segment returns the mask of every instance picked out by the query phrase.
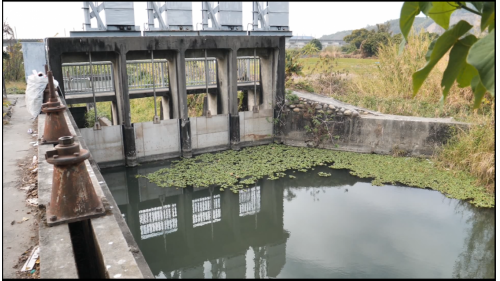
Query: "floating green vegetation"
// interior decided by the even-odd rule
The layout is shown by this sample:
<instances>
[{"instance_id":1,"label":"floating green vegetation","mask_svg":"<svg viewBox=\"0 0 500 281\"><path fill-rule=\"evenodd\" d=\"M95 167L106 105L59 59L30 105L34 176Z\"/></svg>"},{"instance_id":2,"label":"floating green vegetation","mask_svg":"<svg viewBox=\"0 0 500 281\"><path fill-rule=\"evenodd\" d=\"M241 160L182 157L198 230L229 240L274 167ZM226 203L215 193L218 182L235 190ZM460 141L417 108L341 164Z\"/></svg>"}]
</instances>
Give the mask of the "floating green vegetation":
<instances>
[{"instance_id":1,"label":"floating green vegetation","mask_svg":"<svg viewBox=\"0 0 500 281\"><path fill-rule=\"evenodd\" d=\"M330 177L331 175L331 173L319 172L318 175L322 177Z\"/></svg>"},{"instance_id":2,"label":"floating green vegetation","mask_svg":"<svg viewBox=\"0 0 500 281\"><path fill-rule=\"evenodd\" d=\"M143 177L161 187L199 187L218 186L221 191L228 188L236 194L239 190L254 184L260 179L275 180L286 176L286 171L291 172L299 171L306 172L316 166L330 165L331 169L349 169L351 174L363 178L374 178L372 185L393 184L402 184L414 187L428 188L442 192L448 197L465 200L470 200L473 205L481 207L494 207L494 195L487 192L484 188L474 185L475 179L467 174L460 172L441 170L435 167L432 162L426 159L395 157L382 155L342 152L323 149L287 146L285 145L272 144L268 145L245 148L240 151L229 150L213 154L209 153L178 161L172 161L171 166L146 175L137 175ZM330 176L330 173L317 173L321 176ZM290 179L296 177L289 175Z\"/></svg>"}]
</instances>

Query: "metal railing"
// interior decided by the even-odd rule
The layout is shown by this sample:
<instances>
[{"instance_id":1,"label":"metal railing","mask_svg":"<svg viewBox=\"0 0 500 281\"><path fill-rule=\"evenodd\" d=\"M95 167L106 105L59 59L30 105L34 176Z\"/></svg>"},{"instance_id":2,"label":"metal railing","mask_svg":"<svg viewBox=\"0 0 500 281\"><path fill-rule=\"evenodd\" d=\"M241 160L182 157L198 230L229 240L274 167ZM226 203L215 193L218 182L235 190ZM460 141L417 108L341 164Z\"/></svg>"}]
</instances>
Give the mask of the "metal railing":
<instances>
[{"instance_id":1,"label":"metal railing","mask_svg":"<svg viewBox=\"0 0 500 281\"><path fill-rule=\"evenodd\" d=\"M154 85L156 89L169 88L168 64L166 60L155 60L153 68L150 60L139 60L137 61L127 61L127 73L129 90L137 90L153 88L153 70L154 72ZM89 63L66 63L62 65L63 75L63 81L66 94L83 94L92 92L90 77L90 67ZM93 70L95 94L114 91L114 76L112 62L93 62ZM240 83L260 81L260 61L257 57L255 64L253 57L238 57L237 62L237 76ZM186 86L204 86L206 78L205 73L205 60L202 58L190 58L186 60ZM215 58L207 58L208 66L208 85L216 85L217 73L217 66Z\"/></svg>"},{"instance_id":2,"label":"metal railing","mask_svg":"<svg viewBox=\"0 0 500 281\"><path fill-rule=\"evenodd\" d=\"M159 235L171 233L177 231L177 211L176 204L168 204L162 207L156 207L139 211L139 216L141 236L141 240L147 239L153 237L159 236Z\"/></svg>"},{"instance_id":3,"label":"metal railing","mask_svg":"<svg viewBox=\"0 0 500 281\"><path fill-rule=\"evenodd\" d=\"M92 92L90 77L90 63L67 63L62 65L64 89L66 93L87 93ZM113 70L111 62L93 62L93 76L95 91L98 92L105 92L114 91L113 74Z\"/></svg>"},{"instance_id":4,"label":"metal railing","mask_svg":"<svg viewBox=\"0 0 500 281\"><path fill-rule=\"evenodd\" d=\"M255 59L252 57L238 57L237 60L237 72L238 82L249 82L260 81L260 59L256 58L255 66L254 63Z\"/></svg>"},{"instance_id":5,"label":"metal railing","mask_svg":"<svg viewBox=\"0 0 500 281\"><path fill-rule=\"evenodd\" d=\"M127 61L127 70L128 82L129 90L148 89L153 87L153 70L154 72L155 88L168 88L169 83L168 76L168 69L166 60L155 60L153 68L150 60L141 60L139 61Z\"/></svg>"},{"instance_id":6,"label":"metal railing","mask_svg":"<svg viewBox=\"0 0 500 281\"><path fill-rule=\"evenodd\" d=\"M212 222L217 222L221 220L221 213L220 196L219 194L212 197L205 197L197 199L193 199L192 203L193 209L193 227L201 226Z\"/></svg>"}]
</instances>

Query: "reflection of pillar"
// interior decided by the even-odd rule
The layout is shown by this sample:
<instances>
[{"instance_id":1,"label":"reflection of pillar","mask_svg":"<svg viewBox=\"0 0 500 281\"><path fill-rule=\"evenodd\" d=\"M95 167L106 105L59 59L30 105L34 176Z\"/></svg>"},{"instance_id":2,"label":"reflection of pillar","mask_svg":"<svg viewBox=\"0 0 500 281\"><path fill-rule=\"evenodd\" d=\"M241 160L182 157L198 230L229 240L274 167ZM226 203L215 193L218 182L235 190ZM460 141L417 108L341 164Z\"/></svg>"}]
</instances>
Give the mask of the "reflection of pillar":
<instances>
[{"instance_id":1,"label":"reflection of pillar","mask_svg":"<svg viewBox=\"0 0 500 281\"><path fill-rule=\"evenodd\" d=\"M286 242L280 244L274 245L266 245L266 249L267 257L266 256L267 264L267 273L268 277L272 277L276 278L279 274L284 266L286 262Z\"/></svg>"},{"instance_id":2,"label":"reflection of pillar","mask_svg":"<svg viewBox=\"0 0 500 281\"><path fill-rule=\"evenodd\" d=\"M225 268L226 278L245 278L246 276L246 260L245 253L232 257L230 257L226 258L225 264Z\"/></svg>"},{"instance_id":3,"label":"reflection of pillar","mask_svg":"<svg viewBox=\"0 0 500 281\"><path fill-rule=\"evenodd\" d=\"M211 266L211 268L212 278L215 279L221 278L221 275L224 270L224 262L222 258L219 258L215 260L210 260Z\"/></svg>"},{"instance_id":4,"label":"reflection of pillar","mask_svg":"<svg viewBox=\"0 0 500 281\"><path fill-rule=\"evenodd\" d=\"M239 194L235 194L231 192L221 192L221 221L230 228L235 240L238 241L241 239L240 227L239 206Z\"/></svg>"},{"instance_id":5,"label":"reflection of pillar","mask_svg":"<svg viewBox=\"0 0 500 281\"><path fill-rule=\"evenodd\" d=\"M178 228L180 232L184 238L189 251L191 252L195 251L194 246L194 238L193 233L194 229L193 224L193 217L192 192L186 192L183 194L178 196L179 200L178 201L177 210L178 224Z\"/></svg>"},{"instance_id":6,"label":"reflection of pillar","mask_svg":"<svg viewBox=\"0 0 500 281\"><path fill-rule=\"evenodd\" d=\"M204 278L204 269L203 264L198 264L192 267L182 269L182 277L183 279L198 278Z\"/></svg>"},{"instance_id":7,"label":"reflection of pillar","mask_svg":"<svg viewBox=\"0 0 500 281\"><path fill-rule=\"evenodd\" d=\"M135 176L138 172L138 168L128 168L127 178L127 182L126 182L129 194L129 206L127 215L128 219L127 221L129 228L132 233L137 244L140 245L141 239L140 221L139 214L140 193L139 186L139 181Z\"/></svg>"}]
</instances>

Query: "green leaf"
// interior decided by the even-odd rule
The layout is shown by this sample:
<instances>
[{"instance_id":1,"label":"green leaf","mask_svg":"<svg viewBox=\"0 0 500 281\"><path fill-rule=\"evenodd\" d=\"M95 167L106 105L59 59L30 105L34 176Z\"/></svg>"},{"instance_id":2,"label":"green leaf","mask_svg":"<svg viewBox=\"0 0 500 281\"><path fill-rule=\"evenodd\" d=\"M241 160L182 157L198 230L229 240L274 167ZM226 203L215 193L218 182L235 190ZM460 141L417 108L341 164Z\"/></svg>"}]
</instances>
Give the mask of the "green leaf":
<instances>
[{"instance_id":1,"label":"green leaf","mask_svg":"<svg viewBox=\"0 0 500 281\"><path fill-rule=\"evenodd\" d=\"M494 24L495 18L495 3L493 2L484 2L484 3L481 20L481 31L485 31L486 27L490 26Z\"/></svg>"},{"instance_id":2,"label":"green leaf","mask_svg":"<svg viewBox=\"0 0 500 281\"><path fill-rule=\"evenodd\" d=\"M456 8L448 3L449 2L432 2L432 7L428 12L428 16L433 19L436 23L445 29L449 29L449 23L451 14L456 10Z\"/></svg>"},{"instance_id":3,"label":"green leaf","mask_svg":"<svg viewBox=\"0 0 500 281\"><path fill-rule=\"evenodd\" d=\"M419 2L404 2L401 11L399 25L400 23L400 28L404 38L407 40L407 37L410 31L414 21L415 16L416 16L420 13Z\"/></svg>"},{"instance_id":4,"label":"green leaf","mask_svg":"<svg viewBox=\"0 0 500 281\"><path fill-rule=\"evenodd\" d=\"M427 16L428 16L428 13L432 7L432 2L418 2L420 11Z\"/></svg>"},{"instance_id":5,"label":"green leaf","mask_svg":"<svg viewBox=\"0 0 500 281\"><path fill-rule=\"evenodd\" d=\"M475 98L474 105L474 109L478 109L481 104L481 102L485 94L486 90L486 89L482 83L479 76L475 76L472 80L471 83L471 87L474 93Z\"/></svg>"},{"instance_id":6,"label":"green leaf","mask_svg":"<svg viewBox=\"0 0 500 281\"><path fill-rule=\"evenodd\" d=\"M434 46L436 43L436 41L440 38L437 38L431 42L428 48L428 50L425 56L426 61L428 62L430 59L432 52L434 48Z\"/></svg>"},{"instance_id":7,"label":"green leaf","mask_svg":"<svg viewBox=\"0 0 500 281\"><path fill-rule=\"evenodd\" d=\"M484 2L470 2L476 9L479 13L482 13L483 5Z\"/></svg>"},{"instance_id":8,"label":"green leaf","mask_svg":"<svg viewBox=\"0 0 500 281\"><path fill-rule=\"evenodd\" d=\"M471 65L466 62L465 63L464 67L460 70L458 75L457 78L458 87L463 88L470 86L472 78L478 75L478 71Z\"/></svg>"},{"instance_id":9,"label":"green leaf","mask_svg":"<svg viewBox=\"0 0 500 281\"><path fill-rule=\"evenodd\" d=\"M495 52L494 45L495 35L493 31L483 38L479 39L471 48L467 57L467 62L476 68L479 73L480 78L482 83L487 90L494 96L495 76L494 78L495 67Z\"/></svg>"},{"instance_id":10,"label":"green leaf","mask_svg":"<svg viewBox=\"0 0 500 281\"><path fill-rule=\"evenodd\" d=\"M462 69L465 68L466 60L469 50L473 44L478 40L474 35L469 35L464 38L457 41L453 47L450 52L448 65L443 74L441 86L444 87L443 92L443 100L446 99L450 89Z\"/></svg>"},{"instance_id":11,"label":"green leaf","mask_svg":"<svg viewBox=\"0 0 500 281\"><path fill-rule=\"evenodd\" d=\"M427 64L422 68L416 72L412 75L413 79L413 92L414 96L415 96L432 69L437 63L456 42L463 35L473 27L465 21L461 20L461 21L451 28L443 33L436 41L435 44L431 44L432 48L433 46L432 53L428 56L426 54L426 60L428 58Z\"/></svg>"}]
</instances>

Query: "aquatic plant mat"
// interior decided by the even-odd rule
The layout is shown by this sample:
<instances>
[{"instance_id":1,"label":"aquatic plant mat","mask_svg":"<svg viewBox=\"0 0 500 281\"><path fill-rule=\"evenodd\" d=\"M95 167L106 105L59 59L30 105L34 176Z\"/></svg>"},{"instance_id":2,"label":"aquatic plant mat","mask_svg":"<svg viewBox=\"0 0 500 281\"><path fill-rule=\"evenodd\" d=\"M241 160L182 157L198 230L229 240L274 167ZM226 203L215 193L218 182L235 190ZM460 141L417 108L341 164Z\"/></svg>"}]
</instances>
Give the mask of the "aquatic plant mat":
<instances>
[{"instance_id":1,"label":"aquatic plant mat","mask_svg":"<svg viewBox=\"0 0 500 281\"><path fill-rule=\"evenodd\" d=\"M439 191L451 198L467 200L472 204L479 207L494 207L494 195L487 192L485 188L474 184L476 179L464 172L450 171L439 169L429 159L397 157L383 155L354 153L312 148L296 147L274 144L246 148L239 151L228 150L222 152L203 154L189 159L175 160L171 162L170 166L146 175L138 175L161 187L169 187L184 188L188 186L197 187L217 186L221 191L228 189L235 193L242 189L253 186L258 179L274 180L286 176L293 178L317 166L328 166L333 169L348 169L352 175L362 178L373 178L372 185L395 184L401 184L413 187L428 188ZM330 176L330 173L319 173L318 176Z\"/></svg>"}]
</instances>

